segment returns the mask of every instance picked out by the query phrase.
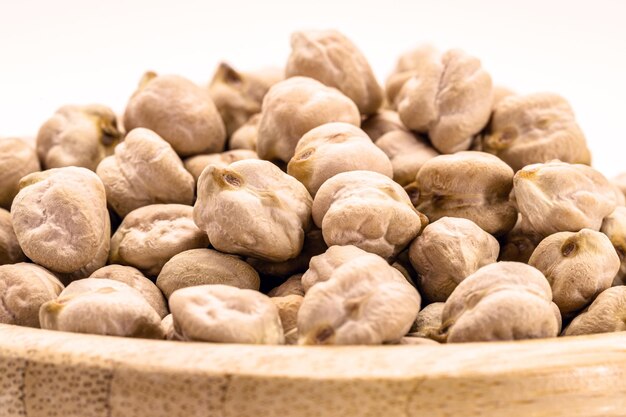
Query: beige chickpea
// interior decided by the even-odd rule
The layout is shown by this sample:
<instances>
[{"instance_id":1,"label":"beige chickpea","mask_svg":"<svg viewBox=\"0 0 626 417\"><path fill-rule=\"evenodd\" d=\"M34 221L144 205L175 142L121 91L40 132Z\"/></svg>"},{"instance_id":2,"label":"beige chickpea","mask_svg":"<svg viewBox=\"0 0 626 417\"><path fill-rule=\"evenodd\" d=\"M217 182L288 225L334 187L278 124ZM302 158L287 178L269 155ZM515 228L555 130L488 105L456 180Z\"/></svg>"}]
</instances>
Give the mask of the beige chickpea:
<instances>
[{"instance_id":1,"label":"beige chickpea","mask_svg":"<svg viewBox=\"0 0 626 417\"><path fill-rule=\"evenodd\" d=\"M69 105L62 107L47 121L43 124L38 133L36 141L38 157L45 169L73 166L83 167L94 171L102 159L111 154L122 136L117 126L117 116L110 108L100 105L87 105L83 106Z\"/></svg>"},{"instance_id":2,"label":"beige chickpea","mask_svg":"<svg viewBox=\"0 0 626 417\"><path fill-rule=\"evenodd\" d=\"M514 91L506 87L499 85L495 85L493 89L492 111L497 108L497 107L502 100L508 97L516 95Z\"/></svg>"},{"instance_id":3,"label":"beige chickpea","mask_svg":"<svg viewBox=\"0 0 626 417\"><path fill-rule=\"evenodd\" d=\"M327 247L321 230L313 226L306 234L301 252L294 258L281 262L271 262L249 257L246 260L251 266L263 276L282 278L286 278L294 274L301 273L307 270L311 258L325 252Z\"/></svg>"},{"instance_id":4,"label":"beige chickpea","mask_svg":"<svg viewBox=\"0 0 626 417\"><path fill-rule=\"evenodd\" d=\"M620 267L620 260L608 237L602 233L587 229L583 229L578 232L561 232L553 234L542 240L533 253L529 260L529 265L533 266L544 274L552 288L553 300L564 317L571 315L589 305L598 294L610 287Z\"/></svg>"},{"instance_id":5,"label":"beige chickpea","mask_svg":"<svg viewBox=\"0 0 626 417\"><path fill-rule=\"evenodd\" d=\"M39 310L41 305L51 300L56 299L63 289L63 284L51 273L38 265L26 263L17 263L9 265L0 265L0 323L39 328Z\"/></svg>"},{"instance_id":6,"label":"beige chickpea","mask_svg":"<svg viewBox=\"0 0 626 417\"><path fill-rule=\"evenodd\" d=\"M316 225L322 229L324 239L328 245L353 245L386 258L396 255L403 249L417 236L426 220L413 206L408 196L401 186L382 174L369 171L352 171L339 174L326 181L319 190L313 203L313 219Z\"/></svg>"},{"instance_id":7,"label":"beige chickpea","mask_svg":"<svg viewBox=\"0 0 626 417\"><path fill-rule=\"evenodd\" d=\"M11 213L1 208L0 209L0 265L17 263L25 261L26 258L20 246L14 231L11 219Z\"/></svg>"},{"instance_id":8,"label":"beige chickpea","mask_svg":"<svg viewBox=\"0 0 626 417\"><path fill-rule=\"evenodd\" d=\"M170 313L162 319L161 324L163 331L166 340L178 340L175 331L174 326L173 315Z\"/></svg>"},{"instance_id":9,"label":"beige chickpea","mask_svg":"<svg viewBox=\"0 0 626 417\"><path fill-rule=\"evenodd\" d=\"M598 296L588 308L572 320L572 322L564 329L563 336L571 336L623 331L626 330L626 322L623 320L626 315L626 286L621 285L609 288L602 292Z\"/></svg>"},{"instance_id":10,"label":"beige chickpea","mask_svg":"<svg viewBox=\"0 0 626 417\"><path fill-rule=\"evenodd\" d=\"M304 296L305 292L302 282L302 278L303 274L297 274L290 277L284 282L278 286L274 288L268 292L268 296L273 297L285 297L291 295L295 295Z\"/></svg>"},{"instance_id":11,"label":"beige chickpea","mask_svg":"<svg viewBox=\"0 0 626 417\"><path fill-rule=\"evenodd\" d=\"M228 137L248 121L251 116L260 112L263 98L271 86L282 80L284 76L282 69L269 69L252 72L239 72L227 63L221 62L218 67L209 85L209 93L219 112L224 123Z\"/></svg>"},{"instance_id":12,"label":"beige chickpea","mask_svg":"<svg viewBox=\"0 0 626 417\"><path fill-rule=\"evenodd\" d=\"M108 265L93 272L89 278L103 279L107 279L121 282L138 291L162 318L169 314L166 301L160 289L149 279L144 276L140 271L133 267L113 264L115 265Z\"/></svg>"},{"instance_id":13,"label":"beige chickpea","mask_svg":"<svg viewBox=\"0 0 626 417\"><path fill-rule=\"evenodd\" d=\"M404 187L414 181L419 170L427 161L439 155L439 154L425 139L410 132L399 130L394 130L381 136L375 143L389 158L391 162L393 170L393 180Z\"/></svg>"},{"instance_id":14,"label":"beige chickpea","mask_svg":"<svg viewBox=\"0 0 626 417\"><path fill-rule=\"evenodd\" d=\"M558 161L553 161L542 164L535 164L527 166L517 172L514 179L514 188L516 204L526 223L528 228L543 236L548 236L554 233L564 231L578 231L584 228L599 230L603 219L616 208L615 196L608 180L599 172L588 166L580 164L570 164Z\"/></svg>"},{"instance_id":15,"label":"beige chickpea","mask_svg":"<svg viewBox=\"0 0 626 417\"><path fill-rule=\"evenodd\" d=\"M317 283L328 281L336 269L349 262L359 257L366 256L371 253L352 245L346 245L344 246L336 245L330 247L323 253L317 256L312 257L310 261L308 270L302 275L301 282L303 289L305 293Z\"/></svg>"},{"instance_id":16,"label":"beige chickpea","mask_svg":"<svg viewBox=\"0 0 626 417\"><path fill-rule=\"evenodd\" d=\"M220 153L197 155L189 158L184 161L184 166L194 178L196 183L202 172L208 165L215 165L224 168L234 162L247 159L259 159L255 151L243 149L233 150Z\"/></svg>"},{"instance_id":17,"label":"beige chickpea","mask_svg":"<svg viewBox=\"0 0 626 417\"><path fill-rule=\"evenodd\" d=\"M409 132L409 130L403 125L397 112L392 110L386 109L388 110L382 110L370 116L363 121L361 127L366 134L375 142L382 136L393 131L400 131Z\"/></svg>"},{"instance_id":18,"label":"beige chickpea","mask_svg":"<svg viewBox=\"0 0 626 417\"><path fill-rule=\"evenodd\" d=\"M357 107L350 99L334 88L326 86L311 78L297 76L280 82L271 87L263 101L262 112L257 139L257 152L260 158L268 160L278 160L286 163L293 157L297 143L305 133L318 126L331 122L343 122L352 124L356 126L360 126L360 115Z\"/></svg>"},{"instance_id":19,"label":"beige chickpea","mask_svg":"<svg viewBox=\"0 0 626 417\"><path fill-rule=\"evenodd\" d=\"M442 314L442 325L440 331L440 337L450 343L524 339L556 337L560 331L561 319L558 308L552 301L552 294L549 283L540 271L528 265L515 262L499 262L483 267L460 283L446 301Z\"/></svg>"},{"instance_id":20,"label":"beige chickpea","mask_svg":"<svg viewBox=\"0 0 626 417\"><path fill-rule=\"evenodd\" d=\"M303 296L301 295L290 294L290 295L270 297L270 301L277 307L286 340L286 344L296 344L298 340L297 320L298 312L303 301Z\"/></svg>"},{"instance_id":21,"label":"beige chickpea","mask_svg":"<svg viewBox=\"0 0 626 417\"><path fill-rule=\"evenodd\" d=\"M480 61L476 58L456 49L441 53L429 46L416 49L401 57L394 72L387 82L387 91L390 101L397 110L404 125L414 131L428 135L434 147L441 153L453 153L469 149L474 136L486 126L491 114L493 91L491 76L482 68Z\"/></svg>"},{"instance_id":22,"label":"beige chickpea","mask_svg":"<svg viewBox=\"0 0 626 417\"><path fill-rule=\"evenodd\" d=\"M171 146L153 131L143 128L136 128L127 135L124 141L115 148L115 155L105 158L99 165L96 172L105 185L108 203L121 217L140 207L160 203L174 203L191 205L194 197L194 177L184 168L183 163Z\"/></svg>"},{"instance_id":23,"label":"beige chickpea","mask_svg":"<svg viewBox=\"0 0 626 417\"><path fill-rule=\"evenodd\" d=\"M245 149L256 152L258 133L261 117L261 113L257 113L249 118L243 125L233 132L228 141L228 147L230 150Z\"/></svg>"},{"instance_id":24,"label":"beige chickpea","mask_svg":"<svg viewBox=\"0 0 626 417\"><path fill-rule=\"evenodd\" d=\"M567 101L559 95L546 93L527 95L510 95L501 99L495 108L487 133L482 140L483 150L496 155L507 163L516 171L530 164L547 162L556 159L570 163L591 164L591 156L584 135L576 122L573 111Z\"/></svg>"},{"instance_id":25,"label":"beige chickpea","mask_svg":"<svg viewBox=\"0 0 626 417\"><path fill-rule=\"evenodd\" d=\"M156 284L167 298L170 298L172 293L179 289L199 285L220 284L245 289L259 290L260 280L258 273L247 263L234 255L227 255L211 249L192 249L178 254L171 258L164 266L156 280Z\"/></svg>"},{"instance_id":26,"label":"beige chickpea","mask_svg":"<svg viewBox=\"0 0 626 417\"><path fill-rule=\"evenodd\" d=\"M409 330L420 308L420 297L415 288L408 284L397 270L389 266L385 260L373 254L368 254L352 260L335 269L327 281L317 283L307 291L298 313L297 324L299 336L299 344L312 345L336 344L341 345L368 344L380 344L387 342L399 341Z\"/></svg>"},{"instance_id":27,"label":"beige chickpea","mask_svg":"<svg viewBox=\"0 0 626 417\"><path fill-rule=\"evenodd\" d=\"M612 213L604 218L600 230L604 234L609 238L620 260L620 266L618 271L614 278L613 285L624 285L626 278L626 207L619 206Z\"/></svg>"},{"instance_id":28,"label":"beige chickpea","mask_svg":"<svg viewBox=\"0 0 626 417\"><path fill-rule=\"evenodd\" d=\"M543 236L533 231L524 220L522 216L518 214L518 219L513 229L501 238L501 248L499 258L500 261L512 261L516 262L527 263L536 247L542 240Z\"/></svg>"},{"instance_id":29,"label":"beige chickpea","mask_svg":"<svg viewBox=\"0 0 626 417\"><path fill-rule=\"evenodd\" d=\"M223 343L274 344L284 344L284 336L278 309L267 296L257 291L222 285L202 285L177 290L171 296L169 300L174 322L174 327L177 337L183 340Z\"/></svg>"},{"instance_id":30,"label":"beige chickpea","mask_svg":"<svg viewBox=\"0 0 626 417\"><path fill-rule=\"evenodd\" d=\"M133 266L149 277L157 276L166 262L176 255L189 249L202 248L208 246L208 240L206 236L195 224L192 217L193 207L176 204L156 204L135 209L127 215L111 239L111 250L109 258L109 263Z\"/></svg>"},{"instance_id":31,"label":"beige chickpea","mask_svg":"<svg viewBox=\"0 0 626 417\"><path fill-rule=\"evenodd\" d=\"M336 88L353 100L362 114L371 114L376 112L383 102L383 91L376 79L368 62L361 52L347 37L335 30L310 30L294 32L291 37L291 46L292 50L286 68L286 77L299 76L305 76L313 78L328 86Z\"/></svg>"},{"instance_id":32,"label":"beige chickpea","mask_svg":"<svg viewBox=\"0 0 626 417\"><path fill-rule=\"evenodd\" d=\"M416 208L427 216L431 222L435 221L445 216L466 218L471 220L488 233L495 235L502 235L512 229L517 219L517 211L508 198L513 186L513 172L511 168L495 156L481 152L468 151L449 155L441 155L426 161L417 174L415 184L419 195Z\"/></svg>"},{"instance_id":33,"label":"beige chickpea","mask_svg":"<svg viewBox=\"0 0 626 417\"><path fill-rule=\"evenodd\" d=\"M110 246L110 220L106 205L105 188L96 174L86 168L72 167L65 167L29 174L20 181L21 189L13 202L11 214L13 227L20 246L28 258L51 271L63 274L68 279L83 277L105 265Z\"/></svg>"},{"instance_id":34,"label":"beige chickpea","mask_svg":"<svg viewBox=\"0 0 626 417\"><path fill-rule=\"evenodd\" d=\"M415 337L419 337L439 340L439 331L441 327L443 310L445 306L445 302L436 302L428 305L419 311L411 328L410 336Z\"/></svg>"},{"instance_id":35,"label":"beige chickpea","mask_svg":"<svg viewBox=\"0 0 626 417\"><path fill-rule=\"evenodd\" d=\"M2 173L0 176L0 208L10 209L12 201L19 191L19 183L22 177L34 172L40 171L40 164L36 152L31 146L21 139L15 138L7 138L5 139L0 139L0 165L2 168Z\"/></svg>"},{"instance_id":36,"label":"beige chickpea","mask_svg":"<svg viewBox=\"0 0 626 417\"><path fill-rule=\"evenodd\" d=\"M199 228L206 232L213 247L223 252L254 257L265 260L277 262L283 261L296 257L303 247L304 236L309 227L312 199L304 186L294 178L286 174L269 161L251 159L235 162L225 168L212 165L204 170L198 181L198 198L194 207L194 219Z\"/></svg>"},{"instance_id":37,"label":"beige chickpea","mask_svg":"<svg viewBox=\"0 0 626 417\"><path fill-rule=\"evenodd\" d=\"M322 125L310 130L298 141L293 158L289 162L287 169L288 174L296 178L304 185L313 197L325 181L339 173L351 171L362 170L377 172L391 178L394 172L391 162L382 150L378 148L362 130L352 124L335 122Z\"/></svg>"},{"instance_id":38,"label":"beige chickpea","mask_svg":"<svg viewBox=\"0 0 626 417\"><path fill-rule=\"evenodd\" d=\"M412 242L409 253L411 263L419 275L419 286L421 294L431 302L443 302L447 299L460 282L484 266L496 262L499 252L499 245L497 240L470 220L461 218L443 217L425 227L421 235Z\"/></svg>"},{"instance_id":39,"label":"beige chickpea","mask_svg":"<svg viewBox=\"0 0 626 417\"><path fill-rule=\"evenodd\" d=\"M160 75L150 72L145 74L140 83L139 88L129 100L124 116L124 127L129 132L135 128L142 127L152 130L170 144L175 151L182 157L190 156L195 154L221 152L224 147L226 139L226 131L219 113L207 89L203 88L180 76L168 75Z\"/></svg>"},{"instance_id":40,"label":"beige chickpea","mask_svg":"<svg viewBox=\"0 0 626 417\"><path fill-rule=\"evenodd\" d=\"M73 282L55 299L44 303L39 310L39 320L43 329L82 333L128 337L163 339L164 335L161 325L161 319L157 313L138 291L121 282L107 279L99 279L87 278Z\"/></svg>"}]
</instances>

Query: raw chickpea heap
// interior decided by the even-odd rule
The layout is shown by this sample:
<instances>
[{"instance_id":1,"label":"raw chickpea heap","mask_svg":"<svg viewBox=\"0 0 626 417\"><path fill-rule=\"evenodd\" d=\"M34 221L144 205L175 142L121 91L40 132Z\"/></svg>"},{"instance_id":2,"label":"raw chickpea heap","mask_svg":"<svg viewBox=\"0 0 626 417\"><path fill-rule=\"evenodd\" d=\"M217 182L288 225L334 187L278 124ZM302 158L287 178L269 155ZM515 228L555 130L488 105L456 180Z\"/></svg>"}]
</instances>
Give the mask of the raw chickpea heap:
<instances>
[{"instance_id":1,"label":"raw chickpea heap","mask_svg":"<svg viewBox=\"0 0 626 417\"><path fill-rule=\"evenodd\" d=\"M592 167L586 140L567 101L555 93L518 94L496 84L478 59L460 50L443 51L424 45L401 55L383 89L357 45L336 30L296 32L291 37L291 53L283 69L242 72L222 62L208 85L201 86L180 76L145 73L121 117L104 105L65 105L40 127L34 148L20 138L0 139L0 323L91 334L219 343L330 345L381 344L428 344L544 338L626 330L626 173L611 182Z\"/></svg>"}]
</instances>

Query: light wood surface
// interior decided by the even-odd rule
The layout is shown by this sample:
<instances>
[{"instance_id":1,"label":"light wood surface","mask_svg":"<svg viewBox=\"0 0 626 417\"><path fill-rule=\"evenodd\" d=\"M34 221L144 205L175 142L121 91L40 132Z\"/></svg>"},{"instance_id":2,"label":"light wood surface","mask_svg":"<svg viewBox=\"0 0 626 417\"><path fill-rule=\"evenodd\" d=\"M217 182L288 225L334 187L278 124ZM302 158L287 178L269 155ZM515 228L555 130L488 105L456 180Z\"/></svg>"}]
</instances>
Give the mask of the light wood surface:
<instances>
[{"instance_id":1,"label":"light wood surface","mask_svg":"<svg viewBox=\"0 0 626 417\"><path fill-rule=\"evenodd\" d=\"M0 416L116 417L203 416L233 417L348 416L465 416L527 416L566 417L626 416L626 333L511 343L466 344L433 346L323 347L223 345L143 340L65 333L0 325Z\"/></svg>"}]
</instances>

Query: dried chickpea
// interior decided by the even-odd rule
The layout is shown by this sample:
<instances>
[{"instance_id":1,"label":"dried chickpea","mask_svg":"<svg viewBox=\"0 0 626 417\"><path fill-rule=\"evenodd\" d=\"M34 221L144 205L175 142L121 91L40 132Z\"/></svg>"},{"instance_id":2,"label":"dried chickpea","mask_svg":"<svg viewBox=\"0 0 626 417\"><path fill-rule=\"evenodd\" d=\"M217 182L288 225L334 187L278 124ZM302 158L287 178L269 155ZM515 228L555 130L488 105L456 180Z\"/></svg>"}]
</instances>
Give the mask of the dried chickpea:
<instances>
[{"instance_id":1,"label":"dried chickpea","mask_svg":"<svg viewBox=\"0 0 626 417\"><path fill-rule=\"evenodd\" d=\"M233 150L220 153L197 155L187 159L184 162L184 166L194 178L196 183L202 172L208 165L215 165L224 168L233 162L234 162L246 159L259 159L255 151L241 149L239 150Z\"/></svg>"},{"instance_id":2,"label":"dried chickpea","mask_svg":"<svg viewBox=\"0 0 626 417\"><path fill-rule=\"evenodd\" d=\"M284 79L283 71L279 69L269 69L246 73L238 71L227 63L221 62L218 67L209 85L209 93L218 110L225 125L227 136L231 136L235 131L247 122L252 115L260 112L263 98L271 86Z\"/></svg>"},{"instance_id":3,"label":"dried chickpea","mask_svg":"<svg viewBox=\"0 0 626 417\"><path fill-rule=\"evenodd\" d=\"M626 278L626 207L619 206L612 213L604 218L600 230L604 234L609 238L620 260L620 266L618 271L614 278L613 285L624 285Z\"/></svg>"},{"instance_id":4,"label":"dried chickpea","mask_svg":"<svg viewBox=\"0 0 626 417\"><path fill-rule=\"evenodd\" d=\"M483 267L460 283L446 301L442 314L442 325L440 331L440 337L450 343L504 340L515 340L537 338L556 337L560 331L561 319L558 308L552 302L552 294L549 283L540 271L528 265L515 262L499 262Z\"/></svg>"},{"instance_id":5,"label":"dried chickpea","mask_svg":"<svg viewBox=\"0 0 626 417\"><path fill-rule=\"evenodd\" d=\"M382 135L375 143L390 159L393 169L393 180L404 187L414 181L419 170L427 161L439 155L439 153L424 139L410 132L399 130L395 130Z\"/></svg>"},{"instance_id":6,"label":"dried chickpea","mask_svg":"<svg viewBox=\"0 0 626 417\"><path fill-rule=\"evenodd\" d=\"M419 311L411 329L410 336L432 339L439 339L439 332L442 322L442 315L445 304L444 302L436 302L428 305Z\"/></svg>"},{"instance_id":7,"label":"dried chickpea","mask_svg":"<svg viewBox=\"0 0 626 417\"><path fill-rule=\"evenodd\" d=\"M231 135L228 142L228 147L230 150L245 149L257 152L256 151L258 133L261 117L261 113L257 113L249 118L248 121L235 131Z\"/></svg>"},{"instance_id":8,"label":"dried chickpea","mask_svg":"<svg viewBox=\"0 0 626 417\"><path fill-rule=\"evenodd\" d=\"M16 138L7 138L5 139L0 139L0 165L2 168L2 173L0 176L0 208L10 209L12 201L19 191L19 183L22 177L34 172L40 171L40 164L35 150L23 140Z\"/></svg>"},{"instance_id":9,"label":"dried chickpea","mask_svg":"<svg viewBox=\"0 0 626 417\"><path fill-rule=\"evenodd\" d=\"M408 332L420 308L420 297L415 288L408 284L398 271L387 264L384 259L372 254L356 258L335 269L327 281L317 283L307 291L298 313L297 324L299 336L299 344L311 345L326 344L348 345L361 344L377 344L398 341Z\"/></svg>"},{"instance_id":10,"label":"dried chickpea","mask_svg":"<svg viewBox=\"0 0 626 417\"><path fill-rule=\"evenodd\" d=\"M42 125L38 133L36 143L38 156L44 169L57 168L72 166L84 167L94 171L102 159L111 154L122 136L117 126L117 116L110 108L100 105L87 105L83 106L70 105L59 108L54 115Z\"/></svg>"},{"instance_id":11,"label":"dried chickpea","mask_svg":"<svg viewBox=\"0 0 626 417\"><path fill-rule=\"evenodd\" d=\"M543 273L547 279L552 289L553 300L564 317L582 309L591 303L598 294L610 287L620 267L620 260L608 237L602 233L588 229L583 229L578 232L561 232L553 234L542 240L533 253L529 260L529 264Z\"/></svg>"},{"instance_id":12,"label":"dried chickpea","mask_svg":"<svg viewBox=\"0 0 626 417\"><path fill-rule=\"evenodd\" d=\"M428 135L434 147L441 153L453 153L469 149L474 136L486 126L491 114L493 91L491 76L482 68L480 61L460 50L456 49L441 53L430 47L422 47L408 53L400 59L393 75L389 78L387 86L388 98L397 110L404 125L414 131Z\"/></svg>"},{"instance_id":13,"label":"dried chickpea","mask_svg":"<svg viewBox=\"0 0 626 417\"><path fill-rule=\"evenodd\" d=\"M518 219L513 229L502 237L500 254L498 260L501 261L510 261L527 263L536 247L542 240L543 236L531 230L527 224L518 213Z\"/></svg>"},{"instance_id":14,"label":"dried chickpea","mask_svg":"<svg viewBox=\"0 0 626 417\"><path fill-rule=\"evenodd\" d=\"M204 170L198 181L198 198L194 207L194 219L197 225L207 233L212 246L223 252L255 257L264 260L278 262L296 257L302 249L305 232L309 229L312 199L304 186L294 178L286 174L269 161L249 159L235 162L224 168L212 165Z\"/></svg>"},{"instance_id":15,"label":"dried chickpea","mask_svg":"<svg viewBox=\"0 0 626 417\"><path fill-rule=\"evenodd\" d=\"M174 322L175 335L181 340L202 341L221 343L278 344L284 344L284 336L278 309L267 296L257 291L222 285L202 285L177 290L171 296L169 300Z\"/></svg>"},{"instance_id":16,"label":"dried chickpea","mask_svg":"<svg viewBox=\"0 0 626 417\"><path fill-rule=\"evenodd\" d=\"M360 126L360 115L357 107L350 99L334 88L328 87L311 78L297 76L280 82L271 87L263 101L262 112L257 139L257 152L260 158L268 160L278 160L286 163L293 157L297 143L305 133L316 127L329 122L343 122L352 124L356 126Z\"/></svg>"},{"instance_id":17,"label":"dried chickpea","mask_svg":"<svg viewBox=\"0 0 626 417\"><path fill-rule=\"evenodd\" d=\"M46 329L82 333L128 337L163 339L164 335L159 315L141 295L138 291L121 282L105 279L88 278L72 282L56 299L44 303L39 310L39 318L42 328Z\"/></svg>"},{"instance_id":18,"label":"dried chickpea","mask_svg":"<svg viewBox=\"0 0 626 417\"><path fill-rule=\"evenodd\" d=\"M178 340L175 332L173 319L173 315L170 313L162 319L161 324L163 331L166 340Z\"/></svg>"},{"instance_id":19,"label":"dried chickpea","mask_svg":"<svg viewBox=\"0 0 626 417\"><path fill-rule=\"evenodd\" d=\"M13 264L25 261L26 258L20 246L14 231L11 219L11 213L1 208L0 209L0 265L9 264Z\"/></svg>"},{"instance_id":20,"label":"dried chickpea","mask_svg":"<svg viewBox=\"0 0 626 417\"><path fill-rule=\"evenodd\" d=\"M87 276L97 269L105 265L110 246L110 220L106 205L105 189L99 177L89 169L77 167L65 167L29 174L20 181L20 191L13 202L11 214L13 227L20 246L28 258L51 271L63 274L66 279L79 278Z\"/></svg>"},{"instance_id":21,"label":"dried chickpea","mask_svg":"<svg viewBox=\"0 0 626 417\"><path fill-rule=\"evenodd\" d=\"M138 90L129 99L124 116L124 125L127 132L139 127L152 130L171 145L174 150L182 157L205 153L222 152L226 139L226 132L224 124L216 107L207 90L180 76L168 75L159 75L148 71L141 80Z\"/></svg>"},{"instance_id":22,"label":"dried chickpea","mask_svg":"<svg viewBox=\"0 0 626 417\"><path fill-rule=\"evenodd\" d=\"M325 252L317 256L312 257L309 264L309 269L302 275L301 282L303 289L305 293L317 283L327 281L332 275L336 269L349 262L359 257L368 255L370 253L355 246L351 245L339 246L341 245L335 245L329 247Z\"/></svg>"},{"instance_id":23,"label":"dried chickpea","mask_svg":"<svg viewBox=\"0 0 626 417\"><path fill-rule=\"evenodd\" d=\"M194 196L194 178L184 167L181 160L169 144L153 131L142 128L136 128L127 135L124 141L115 148L115 155L105 158L98 166L96 171L105 186L109 205L122 217L138 208L153 204L162 203L192 204Z\"/></svg>"},{"instance_id":24,"label":"dried chickpea","mask_svg":"<svg viewBox=\"0 0 626 417\"><path fill-rule=\"evenodd\" d=\"M589 308L573 319L571 323L564 329L563 336L571 336L623 331L626 330L626 324L624 320L626 313L626 286L621 285L613 287L607 289L598 295Z\"/></svg>"},{"instance_id":25,"label":"dried chickpea","mask_svg":"<svg viewBox=\"0 0 626 417\"><path fill-rule=\"evenodd\" d=\"M156 204L135 209L127 215L111 239L111 250L108 262L135 267L147 276L152 277L157 276L166 262L176 255L186 250L206 247L209 243L205 233L198 229L192 218L193 208L189 206L174 204Z\"/></svg>"},{"instance_id":26,"label":"dried chickpea","mask_svg":"<svg viewBox=\"0 0 626 417\"><path fill-rule=\"evenodd\" d=\"M163 267L155 283L168 299L173 292L179 289L193 286L215 284L228 285L244 289L259 290L260 280L258 273L247 263L236 256L224 254L211 249L192 249L180 253L171 258Z\"/></svg>"},{"instance_id":27,"label":"dried chickpea","mask_svg":"<svg viewBox=\"0 0 626 417\"><path fill-rule=\"evenodd\" d=\"M149 279L144 276L140 271L133 267L113 264L103 267L93 272L89 278L106 279L121 282L138 291L162 318L169 314L165 298L158 287Z\"/></svg>"},{"instance_id":28,"label":"dried chickpea","mask_svg":"<svg viewBox=\"0 0 626 417\"><path fill-rule=\"evenodd\" d=\"M512 229L517 219L517 211L508 198L513 186L513 172L511 168L495 156L483 152L467 151L449 155L440 155L425 162L416 176L415 185L419 193L417 209L426 215L431 222L435 221L445 216L465 218L471 220L488 233L495 235L502 235Z\"/></svg>"},{"instance_id":29,"label":"dried chickpea","mask_svg":"<svg viewBox=\"0 0 626 417\"><path fill-rule=\"evenodd\" d=\"M41 305L51 300L56 299L63 289L63 284L51 273L38 265L26 263L17 263L9 265L0 265L0 323L39 328L39 310Z\"/></svg>"},{"instance_id":30,"label":"dried chickpea","mask_svg":"<svg viewBox=\"0 0 626 417\"><path fill-rule=\"evenodd\" d=\"M482 144L483 150L496 155L507 163L516 171L530 164L547 162L556 159L570 163L591 164L591 157L584 135L576 122L573 111L567 101L559 95L547 93L525 95L510 95L501 99L495 108L487 134L483 138Z\"/></svg>"},{"instance_id":31,"label":"dried chickpea","mask_svg":"<svg viewBox=\"0 0 626 417\"><path fill-rule=\"evenodd\" d=\"M388 157L371 140L362 130L352 124L335 122L322 125L310 130L298 141L293 158L289 162L287 169L288 174L299 180L307 189L313 197L324 182L339 173L360 170L366 170L376 172L391 178L393 174L393 167Z\"/></svg>"},{"instance_id":32,"label":"dried chickpea","mask_svg":"<svg viewBox=\"0 0 626 417\"><path fill-rule=\"evenodd\" d=\"M291 37L291 54L287 63L286 72L287 77L298 76L306 76L317 80L328 86L336 88L348 97L353 100L362 114L371 114L376 112L383 102L383 91L378 83L368 62L361 52L347 37L335 30L310 30L294 32Z\"/></svg>"},{"instance_id":33,"label":"dried chickpea","mask_svg":"<svg viewBox=\"0 0 626 417\"><path fill-rule=\"evenodd\" d=\"M496 262L499 252L499 245L497 240L470 220L461 218L443 217L425 227L421 235L414 240L411 244L409 252L411 263L419 275L419 284L420 292L424 297L432 302L442 302L447 300L450 295L459 283L485 265Z\"/></svg>"},{"instance_id":34,"label":"dried chickpea","mask_svg":"<svg viewBox=\"0 0 626 417\"><path fill-rule=\"evenodd\" d=\"M277 307L286 340L286 344L296 344L298 339L297 320L298 312L303 301L303 296L301 295L289 294L291 295L271 297L270 301Z\"/></svg>"},{"instance_id":35,"label":"dried chickpea","mask_svg":"<svg viewBox=\"0 0 626 417\"><path fill-rule=\"evenodd\" d=\"M390 258L400 252L417 236L426 220L413 206L408 196L402 187L386 176L372 171L349 171L334 176L321 186L314 199L312 214L316 225L322 229L324 239L328 245L353 245L386 258Z\"/></svg>"},{"instance_id":36,"label":"dried chickpea","mask_svg":"<svg viewBox=\"0 0 626 417\"><path fill-rule=\"evenodd\" d=\"M543 236L548 236L554 233L564 231L578 231L584 228L599 230L603 219L616 208L615 196L608 180L599 172L588 166L580 164L570 164L558 161L553 161L542 164L535 164L527 166L517 172L514 178L514 188L516 204L528 228Z\"/></svg>"},{"instance_id":37,"label":"dried chickpea","mask_svg":"<svg viewBox=\"0 0 626 417\"><path fill-rule=\"evenodd\" d=\"M386 110L382 110L370 116L363 121L361 127L366 134L375 142L382 136L390 132L399 131L409 132L409 130L403 125L397 112L388 109Z\"/></svg>"},{"instance_id":38,"label":"dried chickpea","mask_svg":"<svg viewBox=\"0 0 626 417\"><path fill-rule=\"evenodd\" d=\"M280 285L274 288L268 292L268 296L273 297L285 297L291 295L295 295L304 296L305 292L302 282L302 278L303 274L297 274L290 277L284 282Z\"/></svg>"}]
</instances>

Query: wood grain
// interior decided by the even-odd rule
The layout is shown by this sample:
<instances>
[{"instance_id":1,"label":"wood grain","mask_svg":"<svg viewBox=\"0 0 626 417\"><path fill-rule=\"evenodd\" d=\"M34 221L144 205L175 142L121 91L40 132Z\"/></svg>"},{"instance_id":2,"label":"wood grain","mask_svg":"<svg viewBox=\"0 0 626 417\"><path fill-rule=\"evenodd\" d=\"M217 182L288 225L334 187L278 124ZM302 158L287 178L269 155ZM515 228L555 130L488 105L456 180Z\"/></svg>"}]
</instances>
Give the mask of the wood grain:
<instances>
[{"instance_id":1,"label":"wood grain","mask_svg":"<svg viewBox=\"0 0 626 417\"><path fill-rule=\"evenodd\" d=\"M0 416L65 416L142 417L175 416L264 417L429 416L526 416L566 417L625 416L626 410L626 333L509 343L488 343L433 346L317 347L224 345L143 340L65 333L0 325Z\"/></svg>"}]
</instances>

